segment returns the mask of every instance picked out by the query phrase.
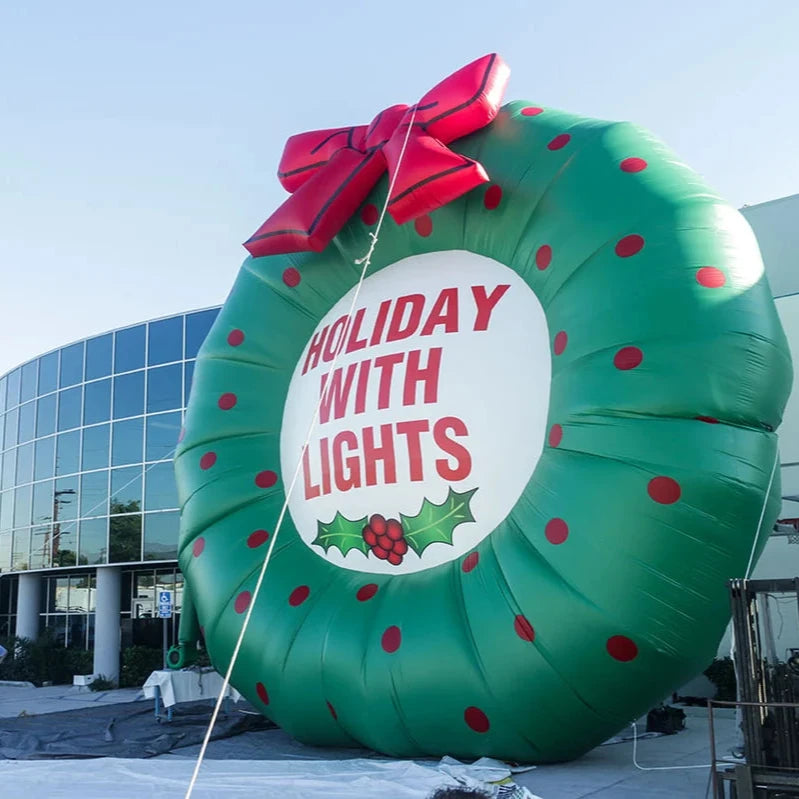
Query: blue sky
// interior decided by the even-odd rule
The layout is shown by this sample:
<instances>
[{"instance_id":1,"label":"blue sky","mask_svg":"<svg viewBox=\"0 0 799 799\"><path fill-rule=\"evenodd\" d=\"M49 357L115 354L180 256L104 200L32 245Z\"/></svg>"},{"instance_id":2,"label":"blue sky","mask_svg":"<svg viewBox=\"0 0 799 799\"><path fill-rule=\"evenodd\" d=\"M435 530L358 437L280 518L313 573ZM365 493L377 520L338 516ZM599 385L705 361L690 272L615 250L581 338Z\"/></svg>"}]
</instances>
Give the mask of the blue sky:
<instances>
[{"instance_id":1,"label":"blue sky","mask_svg":"<svg viewBox=\"0 0 799 799\"><path fill-rule=\"evenodd\" d=\"M526 0L407 0L400 2L233 0L226 2L142 0L134 4L27 0L0 8L0 286L0 372L62 343L130 322L223 301L245 254L241 244L286 196L274 175L286 137L302 130L367 122L386 105L413 101L450 72L486 52L499 51L513 70L507 97L606 119L630 119L653 130L738 207L799 192L796 77L799 72L799 4L796 0L701 2Z\"/></svg>"}]
</instances>

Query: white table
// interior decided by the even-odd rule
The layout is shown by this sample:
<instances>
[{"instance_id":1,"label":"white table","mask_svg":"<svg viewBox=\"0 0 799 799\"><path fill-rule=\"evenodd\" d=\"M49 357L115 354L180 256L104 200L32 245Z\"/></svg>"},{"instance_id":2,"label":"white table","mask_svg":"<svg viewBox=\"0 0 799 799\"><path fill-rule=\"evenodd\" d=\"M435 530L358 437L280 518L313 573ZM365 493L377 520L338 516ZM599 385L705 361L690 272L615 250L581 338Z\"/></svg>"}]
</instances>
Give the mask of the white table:
<instances>
[{"instance_id":1,"label":"white table","mask_svg":"<svg viewBox=\"0 0 799 799\"><path fill-rule=\"evenodd\" d=\"M160 721L162 717L160 710L162 704L167 709L166 717L169 722L172 718L172 707L176 704L218 697L224 681L222 676L213 669L200 670L196 669L172 670L153 671L143 686L144 697L155 699L155 717ZM235 703L242 698L240 693L228 685L224 695L226 703L231 697Z\"/></svg>"}]
</instances>

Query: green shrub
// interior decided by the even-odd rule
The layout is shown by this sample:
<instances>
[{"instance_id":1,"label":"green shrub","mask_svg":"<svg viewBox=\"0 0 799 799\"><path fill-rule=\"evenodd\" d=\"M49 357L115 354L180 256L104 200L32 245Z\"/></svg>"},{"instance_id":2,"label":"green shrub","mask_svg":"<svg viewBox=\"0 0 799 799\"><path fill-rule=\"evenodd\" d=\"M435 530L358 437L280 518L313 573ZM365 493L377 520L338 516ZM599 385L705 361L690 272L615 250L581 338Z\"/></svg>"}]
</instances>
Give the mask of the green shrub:
<instances>
[{"instance_id":1,"label":"green shrub","mask_svg":"<svg viewBox=\"0 0 799 799\"><path fill-rule=\"evenodd\" d=\"M8 651L6 659L0 666L0 680L27 681L39 686L46 682L57 684L71 684L73 675L91 673L93 657L91 652L81 649L64 647L54 640L46 630L44 635L36 641L14 637L0 641Z\"/></svg>"},{"instance_id":2,"label":"green shrub","mask_svg":"<svg viewBox=\"0 0 799 799\"><path fill-rule=\"evenodd\" d=\"M711 665L705 670L704 674L717 688L715 699L722 701L736 701L737 697L737 686L733 662L730 657L716 658Z\"/></svg>"},{"instance_id":3,"label":"green shrub","mask_svg":"<svg viewBox=\"0 0 799 799\"><path fill-rule=\"evenodd\" d=\"M124 650L122 656L122 664L120 678L120 687L137 687L143 685L146 680L152 672L163 668L163 653L161 649L142 646L133 646Z\"/></svg>"},{"instance_id":4,"label":"green shrub","mask_svg":"<svg viewBox=\"0 0 799 799\"><path fill-rule=\"evenodd\" d=\"M109 680L103 675L98 675L89 685L90 690L94 692L113 690L116 687L113 681Z\"/></svg>"}]
</instances>

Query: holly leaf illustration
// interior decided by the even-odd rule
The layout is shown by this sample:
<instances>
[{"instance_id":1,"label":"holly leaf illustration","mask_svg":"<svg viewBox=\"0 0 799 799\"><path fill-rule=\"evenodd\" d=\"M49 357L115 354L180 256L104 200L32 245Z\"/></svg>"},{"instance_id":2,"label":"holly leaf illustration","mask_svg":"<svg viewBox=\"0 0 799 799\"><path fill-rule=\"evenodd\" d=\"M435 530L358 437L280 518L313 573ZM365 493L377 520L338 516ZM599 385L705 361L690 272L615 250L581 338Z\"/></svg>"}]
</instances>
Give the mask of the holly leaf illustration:
<instances>
[{"instance_id":1,"label":"holly leaf illustration","mask_svg":"<svg viewBox=\"0 0 799 799\"><path fill-rule=\"evenodd\" d=\"M437 542L452 544L454 531L457 526L463 523L474 521L470 506L470 501L477 488L461 493L456 492L450 487L445 501L438 506L425 498L418 514L414 516L401 515L401 523L408 544L419 556L429 544Z\"/></svg>"},{"instance_id":2,"label":"holly leaf illustration","mask_svg":"<svg viewBox=\"0 0 799 799\"><path fill-rule=\"evenodd\" d=\"M320 546L327 552L332 547L337 547L344 556L352 549L357 549L366 555L370 548L363 538L362 532L368 521L366 516L357 520L349 520L338 511L330 523L317 522L317 535L312 543Z\"/></svg>"}]
</instances>

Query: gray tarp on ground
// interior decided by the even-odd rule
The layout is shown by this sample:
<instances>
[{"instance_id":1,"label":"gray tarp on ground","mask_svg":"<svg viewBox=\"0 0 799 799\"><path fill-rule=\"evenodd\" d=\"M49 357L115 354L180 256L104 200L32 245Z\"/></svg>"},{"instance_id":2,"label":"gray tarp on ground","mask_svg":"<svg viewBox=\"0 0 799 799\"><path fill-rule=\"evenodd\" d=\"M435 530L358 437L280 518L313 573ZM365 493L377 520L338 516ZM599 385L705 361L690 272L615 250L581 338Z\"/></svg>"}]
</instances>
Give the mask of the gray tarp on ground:
<instances>
[{"instance_id":1,"label":"gray tarp on ground","mask_svg":"<svg viewBox=\"0 0 799 799\"><path fill-rule=\"evenodd\" d=\"M182 704L174 708L173 721L159 724L154 717L153 703L139 702L97 706L40 715L28 715L15 718L0 718L0 759L17 760L108 757L123 758L148 758L182 747L200 743L205 734L213 707L211 700ZM229 737L252 730L262 730L274 726L260 714L247 712L247 704L241 703L228 713L220 712L211 740Z\"/></svg>"}]
</instances>

